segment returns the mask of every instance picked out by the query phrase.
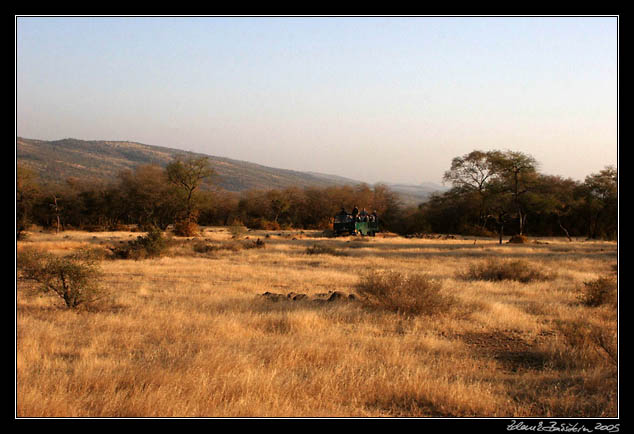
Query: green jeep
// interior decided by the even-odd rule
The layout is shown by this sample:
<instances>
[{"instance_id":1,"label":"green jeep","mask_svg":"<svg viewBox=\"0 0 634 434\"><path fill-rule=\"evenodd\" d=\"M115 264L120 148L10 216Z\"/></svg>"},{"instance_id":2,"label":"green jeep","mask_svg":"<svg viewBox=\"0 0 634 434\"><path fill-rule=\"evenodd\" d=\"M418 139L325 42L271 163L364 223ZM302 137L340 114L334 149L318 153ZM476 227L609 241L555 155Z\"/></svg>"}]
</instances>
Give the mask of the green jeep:
<instances>
[{"instance_id":1,"label":"green jeep","mask_svg":"<svg viewBox=\"0 0 634 434\"><path fill-rule=\"evenodd\" d=\"M376 232L380 232L378 220L370 221L370 219L363 221L356 221L353 216L349 214L339 214L334 217L333 229L335 236L344 235L353 235L374 236Z\"/></svg>"}]
</instances>

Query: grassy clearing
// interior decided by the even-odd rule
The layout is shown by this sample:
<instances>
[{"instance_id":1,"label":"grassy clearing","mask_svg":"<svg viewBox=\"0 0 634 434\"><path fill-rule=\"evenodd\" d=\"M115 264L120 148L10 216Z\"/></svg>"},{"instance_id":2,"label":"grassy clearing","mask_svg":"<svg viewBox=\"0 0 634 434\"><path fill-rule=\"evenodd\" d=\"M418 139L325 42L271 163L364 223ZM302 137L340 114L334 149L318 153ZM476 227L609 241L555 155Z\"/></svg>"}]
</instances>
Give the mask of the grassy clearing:
<instances>
[{"instance_id":1,"label":"grassy clearing","mask_svg":"<svg viewBox=\"0 0 634 434\"><path fill-rule=\"evenodd\" d=\"M225 228L204 228L199 238L170 238L167 251L159 258L102 259L103 285L111 297L95 305L70 311L57 299L33 294L27 281L17 281L17 414L21 417L59 416L78 417L328 417L347 416L370 417L609 417L617 415L617 312L608 278L615 277L616 243L543 240L543 244L497 245L496 240L426 240L379 236L360 243L353 238L323 238L319 232L263 231L233 233ZM316 303L309 301L272 302L260 295L266 292L317 295L334 291L359 294L365 272L373 270L382 275L395 273L404 278L388 286L451 296L451 309L408 311L366 305L361 299L351 302ZM83 247L111 248L132 241L140 234L121 232L99 233L69 232L57 235L34 232L18 244L18 255L26 247L62 256ZM465 279L465 270L476 270L488 261L497 265L517 260L544 279ZM258 239L265 241L265 248L244 247ZM425 275L425 280L411 282L405 276ZM325 247L325 251L306 254L314 245Z\"/></svg>"}]
</instances>

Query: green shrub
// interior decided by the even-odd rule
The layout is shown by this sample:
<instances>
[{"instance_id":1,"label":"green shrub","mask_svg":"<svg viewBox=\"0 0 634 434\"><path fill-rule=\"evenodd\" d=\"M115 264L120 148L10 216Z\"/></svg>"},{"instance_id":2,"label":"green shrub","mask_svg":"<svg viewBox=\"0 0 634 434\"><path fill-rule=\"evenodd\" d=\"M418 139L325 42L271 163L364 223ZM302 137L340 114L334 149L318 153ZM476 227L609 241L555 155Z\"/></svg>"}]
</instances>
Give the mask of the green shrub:
<instances>
[{"instance_id":1,"label":"green shrub","mask_svg":"<svg viewBox=\"0 0 634 434\"><path fill-rule=\"evenodd\" d=\"M547 280L551 277L524 260L495 260L491 259L484 262L471 265L470 268L461 276L466 280L474 280L497 281L511 280L526 283L533 281L540 281Z\"/></svg>"},{"instance_id":2,"label":"green shrub","mask_svg":"<svg viewBox=\"0 0 634 434\"><path fill-rule=\"evenodd\" d=\"M98 256L91 251L83 250L67 256L58 256L30 249L26 249L18 255L18 268L23 278L39 282L39 291L56 295L63 299L67 307L73 309L84 303L89 303L102 298L106 295L100 284L103 274L98 266Z\"/></svg>"},{"instance_id":3,"label":"green shrub","mask_svg":"<svg viewBox=\"0 0 634 434\"><path fill-rule=\"evenodd\" d=\"M399 272L380 272L372 271L362 275L355 289L361 301L370 306L398 313L409 315L430 315L447 311L454 305L456 299L442 293L442 286L440 281L432 279L427 274L414 274L407 276Z\"/></svg>"},{"instance_id":4,"label":"green shrub","mask_svg":"<svg viewBox=\"0 0 634 434\"><path fill-rule=\"evenodd\" d=\"M581 292L578 298L581 303L590 307L596 307L607 303L615 305L617 304L617 277L607 276L605 277L601 277L595 280L584 283L584 287Z\"/></svg>"}]
</instances>

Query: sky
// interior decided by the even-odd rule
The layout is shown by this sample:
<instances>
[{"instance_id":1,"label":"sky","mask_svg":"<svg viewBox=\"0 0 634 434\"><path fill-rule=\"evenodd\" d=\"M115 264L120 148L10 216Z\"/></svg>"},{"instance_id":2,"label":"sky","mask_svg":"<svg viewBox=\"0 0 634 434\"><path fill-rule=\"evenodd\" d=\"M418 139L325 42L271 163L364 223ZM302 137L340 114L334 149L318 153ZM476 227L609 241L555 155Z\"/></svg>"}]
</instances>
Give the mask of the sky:
<instances>
[{"instance_id":1,"label":"sky","mask_svg":"<svg viewBox=\"0 0 634 434\"><path fill-rule=\"evenodd\" d=\"M542 173L580 180L618 162L618 18L609 16L563 17L428 17L48 17L16 16L16 134L21 137L46 140L73 138L88 140L126 140L248 161L272 167L345 176L372 184L378 182L417 184L427 182L440 183L453 158L477 150L515 150L535 157Z\"/></svg>"}]
</instances>

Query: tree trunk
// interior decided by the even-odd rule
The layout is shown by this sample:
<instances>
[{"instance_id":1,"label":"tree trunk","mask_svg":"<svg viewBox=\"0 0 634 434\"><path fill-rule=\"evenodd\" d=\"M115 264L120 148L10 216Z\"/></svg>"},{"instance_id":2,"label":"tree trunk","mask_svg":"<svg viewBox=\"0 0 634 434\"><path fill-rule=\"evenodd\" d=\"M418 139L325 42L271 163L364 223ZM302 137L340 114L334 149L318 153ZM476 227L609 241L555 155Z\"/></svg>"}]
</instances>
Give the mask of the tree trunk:
<instances>
[{"instance_id":1,"label":"tree trunk","mask_svg":"<svg viewBox=\"0 0 634 434\"><path fill-rule=\"evenodd\" d=\"M569 241L573 241L572 240L567 229L565 228L561 222L560 216L558 214L558 223L559 227L563 230L566 235L566 236Z\"/></svg>"},{"instance_id":2,"label":"tree trunk","mask_svg":"<svg viewBox=\"0 0 634 434\"><path fill-rule=\"evenodd\" d=\"M491 216L487 215L485 216L481 216L480 220L482 223L480 228L483 233L484 233L485 229L486 229L487 223L490 217Z\"/></svg>"},{"instance_id":3,"label":"tree trunk","mask_svg":"<svg viewBox=\"0 0 634 434\"><path fill-rule=\"evenodd\" d=\"M499 244L501 245L503 242L503 232L504 224L502 223L500 223L498 224L499 228Z\"/></svg>"},{"instance_id":4,"label":"tree trunk","mask_svg":"<svg viewBox=\"0 0 634 434\"><path fill-rule=\"evenodd\" d=\"M523 231L525 226L526 218L527 217L526 214L522 213L521 209L518 205L518 211L517 209L518 214L519 228L519 235L523 235Z\"/></svg>"},{"instance_id":5,"label":"tree trunk","mask_svg":"<svg viewBox=\"0 0 634 434\"><path fill-rule=\"evenodd\" d=\"M54 211L54 213L56 220L56 234L58 234L60 230L60 217L59 208L57 200L57 198L54 194L53 198L53 202L52 206Z\"/></svg>"}]
</instances>

